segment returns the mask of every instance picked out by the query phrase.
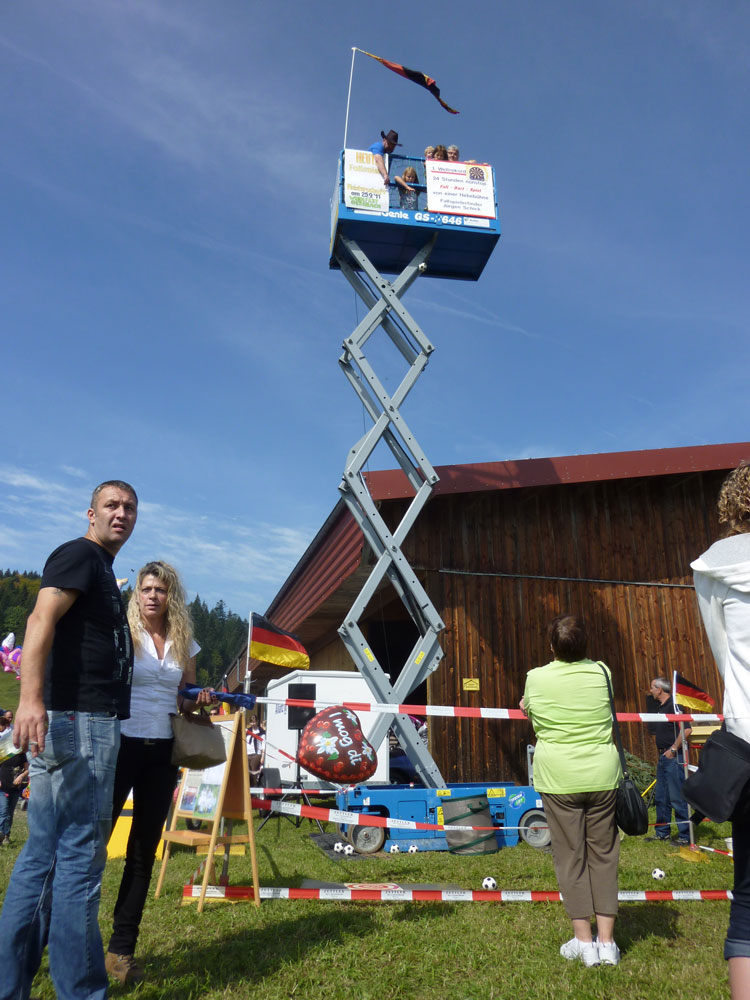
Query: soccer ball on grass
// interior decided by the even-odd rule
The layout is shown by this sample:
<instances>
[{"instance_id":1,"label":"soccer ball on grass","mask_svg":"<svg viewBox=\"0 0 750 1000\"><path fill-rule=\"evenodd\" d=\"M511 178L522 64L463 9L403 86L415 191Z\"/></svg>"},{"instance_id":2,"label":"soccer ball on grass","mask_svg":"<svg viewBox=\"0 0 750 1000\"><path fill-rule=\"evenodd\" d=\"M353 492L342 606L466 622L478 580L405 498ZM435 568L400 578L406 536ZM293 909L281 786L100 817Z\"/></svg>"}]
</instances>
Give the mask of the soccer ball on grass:
<instances>
[{"instance_id":1,"label":"soccer ball on grass","mask_svg":"<svg viewBox=\"0 0 750 1000\"><path fill-rule=\"evenodd\" d=\"M493 877L489 876L483 879L482 884L482 889L489 891L493 891L497 889L497 882Z\"/></svg>"},{"instance_id":2,"label":"soccer ball on grass","mask_svg":"<svg viewBox=\"0 0 750 1000\"><path fill-rule=\"evenodd\" d=\"M340 841L336 841L333 847L334 852L338 853L342 853L344 850L344 844Z\"/></svg>"},{"instance_id":3,"label":"soccer ball on grass","mask_svg":"<svg viewBox=\"0 0 750 1000\"><path fill-rule=\"evenodd\" d=\"M400 853L400 848L398 844L394 842L390 844L389 851L391 854L395 854Z\"/></svg>"},{"instance_id":4,"label":"soccer ball on grass","mask_svg":"<svg viewBox=\"0 0 750 1000\"><path fill-rule=\"evenodd\" d=\"M665 877L665 872L660 868L654 868L651 874L652 878L656 880L663 880Z\"/></svg>"},{"instance_id":5,"label":"soccer ball on grass","mask_svg":"<svg viewBox=\"0 0 750 1000\"><path fill-rule=\"evenodd\" d=\"M345 855L350 856L354 854L354 848L352 844L348 843L344 845L343 851Z\"/></svg>"}]
</instances>

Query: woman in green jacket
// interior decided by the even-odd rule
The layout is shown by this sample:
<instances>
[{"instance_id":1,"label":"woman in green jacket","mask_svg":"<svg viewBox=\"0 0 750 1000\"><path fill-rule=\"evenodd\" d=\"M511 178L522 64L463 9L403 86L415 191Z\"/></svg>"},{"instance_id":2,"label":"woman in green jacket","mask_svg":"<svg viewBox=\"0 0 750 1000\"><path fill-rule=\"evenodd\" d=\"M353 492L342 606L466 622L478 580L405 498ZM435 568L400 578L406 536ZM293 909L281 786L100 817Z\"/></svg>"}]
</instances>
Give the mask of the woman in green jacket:
<instances>
[{"instance_id":1,"label":"woman in green jacket","mask_svg":"<svg viewBox=\"0 0 750 1000\"><path fill-rule=\"evenodd\" d=\"M563 958L581 960L586 966L619 964L620 953L612 935L618 906L617 870L619 855L619 839L615 818L615 797L621 774L619 759L612 737L612 717L605 673L610 677L608 667L586 658L587 634L583 620L567 613L554 619L548 628L553 660L544 666L529 671L521 706L533 724L537 741L534 758L534 786L541 796L550 829L555 870L566 911L572 921L574 937L560 947ZM596 915L597 936L593 938L590 917Z\"/></svg>"}]
</instances>

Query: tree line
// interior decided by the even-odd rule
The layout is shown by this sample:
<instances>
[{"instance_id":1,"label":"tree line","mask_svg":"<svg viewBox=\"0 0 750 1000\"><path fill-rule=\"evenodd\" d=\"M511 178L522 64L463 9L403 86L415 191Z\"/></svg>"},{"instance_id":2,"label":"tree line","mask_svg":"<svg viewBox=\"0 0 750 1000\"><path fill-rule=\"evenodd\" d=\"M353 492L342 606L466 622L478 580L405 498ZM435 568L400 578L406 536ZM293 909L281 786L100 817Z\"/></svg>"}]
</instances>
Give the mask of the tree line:
<instances>
[{"instance_id":1,"label":"tree line","mask_svg":"<svg viewBox=\"0 0 750 1000\"><path fill-rule=\"evenodd\" d=\"M188 606L193 623L196 641L202 648L196 659L198 684L202 686L218 686L226 669L233 661L247 637L248 621L228 610L223 600L219 600L213 609L209 609L204 600L197 596ZM16 645L23 645L27 619L33 608L40 587L41 577L37 572L12 570L0 571L0 642L9 632L15 632ZM123 591L123 598L127 602L132 592L132 587Z\"/></svg>"}]
</instances>

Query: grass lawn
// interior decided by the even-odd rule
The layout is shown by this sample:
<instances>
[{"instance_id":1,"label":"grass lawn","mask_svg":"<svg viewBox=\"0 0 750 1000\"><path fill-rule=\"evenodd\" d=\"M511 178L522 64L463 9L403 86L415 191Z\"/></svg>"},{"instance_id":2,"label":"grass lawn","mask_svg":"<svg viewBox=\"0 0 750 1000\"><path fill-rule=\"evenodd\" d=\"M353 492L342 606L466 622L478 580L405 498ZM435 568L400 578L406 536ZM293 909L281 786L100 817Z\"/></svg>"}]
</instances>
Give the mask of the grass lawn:
<instances>
[{"instance_id":1,"label":"grass lawn","mask_svg":"<svg viewBox=\"0 0 750 1000\"><path fill-rule=\"evenodd\" d=\"M572 935L561 903L335 903L315 901L267 901L257 910L251 903L209 903L200 915L195 904L182 905L181 889L198 864L193 852L179 852L170 859L165 891L159 900L148 899L137 954L147 967L147 981L133 988L112 987L111 997L164 998L251 998L258 1000L325 997L358 1000L457 998L461 1000L532 1000L563 997L662 1000L668 990L687 1000L707 1000L729 996L722 947L728 919L728 902L623 903L615 934L623 953L621 966L589 969L559 957L558 946ZM478 890L485 875L494 876L500 889L557 889L550 856L523 845L486 857L458 857L442 852L331 860L312 843L307 821L297 830L288 820L273 818L257 836L261 885L299 886L304 878L336 882L447 883ZM725 856L699 852L700 862L684 861L676 848L627 837L622 844L620 880L621 889L731 888L732 864ZM103 936L107 941L123 860L111 859L105 872L100 915ZM26 832L26 814L17 813L11 847L0 850L0 885L4 888ZM723 849L730 827L703 823L699 843ZM247 886L251 881L249 857L231 857L230 884ZM34 997L51 1000L55 993L45 967L35 981ZM653 883L650 873L656 865L667 872L664 882Z\"/></svg>"}]
</instances>

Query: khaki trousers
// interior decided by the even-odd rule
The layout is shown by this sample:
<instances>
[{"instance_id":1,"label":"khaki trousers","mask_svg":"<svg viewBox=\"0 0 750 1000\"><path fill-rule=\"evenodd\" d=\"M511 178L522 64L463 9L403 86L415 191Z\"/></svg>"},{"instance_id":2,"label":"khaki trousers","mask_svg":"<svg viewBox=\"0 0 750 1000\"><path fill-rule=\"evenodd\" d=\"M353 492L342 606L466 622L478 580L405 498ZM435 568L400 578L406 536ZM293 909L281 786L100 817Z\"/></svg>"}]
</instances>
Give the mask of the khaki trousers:
<instances>
[{"instance_id":1,"label":"khaki trousers","mask_svg":"<svg viewBox=\"0 0 750 1000\"><path fill-rule=\"evenodd\" d=\"M617 874L620 844L615 818L616 790L564 794L540 793L550 829L555 870L567 915L572 919L586 918L595 913L614 916L618 909L618 895Z\"/></svg>"}]
</instances>

